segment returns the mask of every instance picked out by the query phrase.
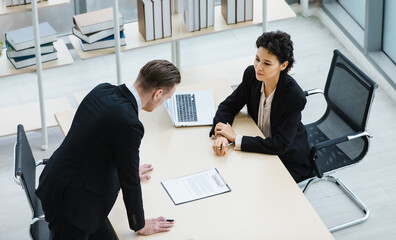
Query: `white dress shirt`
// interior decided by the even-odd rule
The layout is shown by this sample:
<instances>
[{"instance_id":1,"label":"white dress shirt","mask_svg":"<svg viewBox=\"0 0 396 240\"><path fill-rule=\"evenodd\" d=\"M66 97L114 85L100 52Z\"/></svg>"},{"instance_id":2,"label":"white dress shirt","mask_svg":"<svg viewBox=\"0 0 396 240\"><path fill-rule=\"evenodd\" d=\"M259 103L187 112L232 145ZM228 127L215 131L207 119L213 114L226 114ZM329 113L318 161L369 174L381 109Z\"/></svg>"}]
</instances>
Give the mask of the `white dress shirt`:
<instances>
[{"instance_id":1,"label":"white dress shirt","mask_svg":"<svg viewBox=\"0 0 396 240\"><path fill-rule=\"evenodd\" d=\"M274 93L276 89L276 88L272 91L270 95L266 98L264 90L264 83L263 81L261 89L261 93L259 105L258 118L258 126L259 128L262 132L265 137L270 137L272 136L271 132L270 121L271 107ZM241 150L241 146L243 135L237 135L235 141L235 150Z\"/></svg>"},{"instance_id":2,"label":"white dress shirt","mask_svg":"<svg viewBox=\"0 0 396 240\"><path fill-rule=\"evenodd\" d=\"M127 86L127 87L133 95L135 98L137 102L138 111L142 110L141 109L141 102L140 97L136 89L133 85L132 83L131 85Z\"/></svg>"}]
</instances>

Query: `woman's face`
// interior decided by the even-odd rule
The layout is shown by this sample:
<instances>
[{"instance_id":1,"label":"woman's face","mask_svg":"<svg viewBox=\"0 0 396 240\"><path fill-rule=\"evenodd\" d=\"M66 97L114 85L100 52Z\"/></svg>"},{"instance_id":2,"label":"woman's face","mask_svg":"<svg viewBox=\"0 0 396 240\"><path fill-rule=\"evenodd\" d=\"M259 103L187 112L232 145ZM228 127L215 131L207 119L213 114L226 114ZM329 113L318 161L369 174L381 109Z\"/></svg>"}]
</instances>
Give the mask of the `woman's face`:
<instances>
[{"instance_id":1,"label":"woman's face","mask_svg":"<svg viewBox=\"0 0 396 240\"><path fill-rule=\"evenodd\" d=\"M280 72L286 68L288 63L287 61L281 64L276 56L269 51L268 49L261 47L259 47L257 51L254 63L255 71L257 80L266 82L273 81L277 81L279 78Z\"/></svg>"}]
</instances>

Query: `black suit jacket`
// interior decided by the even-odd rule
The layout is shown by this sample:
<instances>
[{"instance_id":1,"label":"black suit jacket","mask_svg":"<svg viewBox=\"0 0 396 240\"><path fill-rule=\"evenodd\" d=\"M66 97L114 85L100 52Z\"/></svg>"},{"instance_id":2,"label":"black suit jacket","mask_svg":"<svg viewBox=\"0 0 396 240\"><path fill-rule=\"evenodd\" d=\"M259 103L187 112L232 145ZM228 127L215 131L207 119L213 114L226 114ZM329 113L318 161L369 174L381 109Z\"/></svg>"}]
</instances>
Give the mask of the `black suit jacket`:
<instances>
[{"instance_id":1,"label":"black suit jacket","mask_svg":"<svg viewBox=\"0 0 396 240\"><path fill-rule=\"evenodd\" d=\"M312 169L309 159L309 148L306 129L301 122L301 113L305 106L306 100L304 93L294 79L285 73L281 73L273 98L271 108L270 121L272 137L263 138L259 137L245 136L242 138L241 151L255 152L278 155L288 170L296 181L303 179L311 175ZM255 76L255 71L253 66L249 66L245 71L243 77L243 81L227 99L220 104L216 113L210 135L213 135L215 126L219 122L228 123L232 124L235 116L246 104L248 112L257 125L262 82L257 80Z\"/></svg>"},{"instance_id":2,"label":"black suit jacket","mask_svg":"<svg viewBox=\"0 0 396 240\"><path fill-rule=\"evenodd\" d=\"M136 231L144 227L145 222L139 174L139 149L144 130L142 123L138 120L138 109L136 100L132 94L125 85L115 86L106 83L98 85L86 96L78 108L72 123L70 130L59 148L55 151L41 174L38 188L36 194L41 200L47 221L51 222L58 214L79 228L89 232L94 232L103 224L115 201L120 188L122 188L124 201L126 207L130 228Z\"/></svg>"}]
</instances>

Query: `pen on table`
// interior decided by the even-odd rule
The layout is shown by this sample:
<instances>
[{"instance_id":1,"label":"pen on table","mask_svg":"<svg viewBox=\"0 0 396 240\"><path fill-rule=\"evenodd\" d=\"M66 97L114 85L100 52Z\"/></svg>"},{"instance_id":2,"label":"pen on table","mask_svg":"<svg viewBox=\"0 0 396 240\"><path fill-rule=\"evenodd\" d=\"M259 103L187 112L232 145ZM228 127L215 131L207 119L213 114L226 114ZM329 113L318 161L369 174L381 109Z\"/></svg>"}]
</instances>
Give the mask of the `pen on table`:
<instances>
[{"instance_id":1,"label":"pen on table","mask_svg":"<svg viewBox=\"0 0 396 240\"><path fill-rule=\"evenodd\" d=\"M228 147L232 145L234 143L231 143L233 142L229 143L223 146L220 146L219 149L220 150L224 147Z\"/></svg>"}]
</instances>

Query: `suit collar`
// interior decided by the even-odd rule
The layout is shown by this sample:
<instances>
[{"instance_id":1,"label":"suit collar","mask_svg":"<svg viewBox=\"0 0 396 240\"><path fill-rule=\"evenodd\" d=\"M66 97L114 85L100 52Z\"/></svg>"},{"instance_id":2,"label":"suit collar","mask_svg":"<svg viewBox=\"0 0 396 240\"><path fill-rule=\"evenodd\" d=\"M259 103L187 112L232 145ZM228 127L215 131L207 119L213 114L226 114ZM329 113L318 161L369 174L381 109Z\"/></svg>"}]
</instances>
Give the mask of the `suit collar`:
<instances>
[{"instance_id":1,"label":"suit collar","mask_svg":"<svg viewBox=\"0 0 396 240\"><path fill-rule=\"evenodd\" d=\"M137 101L134 96L131 92L127 87L125 84L123 84L117 87L122 93L132 104L132 105L136 112L140 111L139 110L138 106Z\"/></svg>"}]
</instances>

